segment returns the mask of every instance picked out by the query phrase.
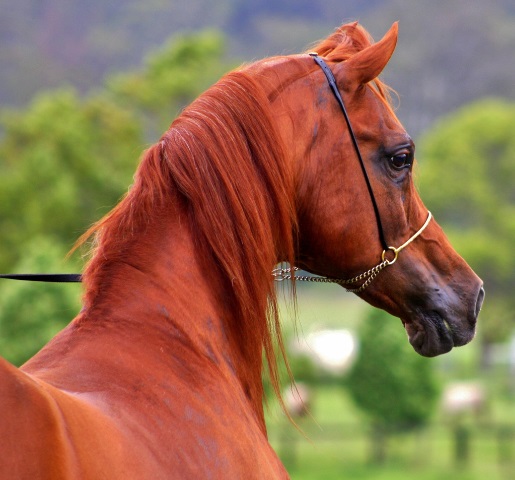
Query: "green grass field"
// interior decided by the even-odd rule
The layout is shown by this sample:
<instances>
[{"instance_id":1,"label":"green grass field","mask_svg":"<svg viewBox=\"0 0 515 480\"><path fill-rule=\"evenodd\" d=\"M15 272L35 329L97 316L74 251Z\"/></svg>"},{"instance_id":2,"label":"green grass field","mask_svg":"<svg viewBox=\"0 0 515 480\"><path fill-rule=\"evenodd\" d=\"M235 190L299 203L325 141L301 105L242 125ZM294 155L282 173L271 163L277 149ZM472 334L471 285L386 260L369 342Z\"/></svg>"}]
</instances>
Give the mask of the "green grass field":
<instances>
[{"instance_id":1,"label":"green grass field","mask_svg":"<svg viewBox=\"0 0 515 480\"><path fill-rule=\"evenodd\" d=\"M502 370L485 374L477 370L478 342L433 360L443 385L447 382L473 379L483 381L489 392L488 412L479 418L469 415L462 421L468 432L468 454L465 460L456 459L455 421L438 412L429 426L422 431L400 434L389 438L387 445L387 458L383 464L375 465L370 462L371 443L366 419L350 398L343 387L333 384L318 385L313 392L311 415L298 421L300 431L291 424L273 401L268 408L267 421L270 441L288 469L293 480L365 479L370 480L440 480L444 479L463 480L506 480L515 478L515 399L506 392L507 375ZM342 293L339 287L327 286L313 288L301 286L298 292L297 329L288 317L292 314L284 309L283 329L286 337L296 333L301 337L315 327L356 329L368 306L354 296Z\"/></svg>"},{"instance_id":2,"label":"green grass field","mask_svg":"<svg viewBox=\"0 0 515 480\"><path fill-rule=\"evenodd\" d=\"M298 425L302 432L295 428L275 406L269 414L268 424L270 441L280 456L294 480L368 479L379 480L397 480L417 478L423 480L443 479L472 480L481 479L502 480L515 478L515 422L468 424L470 436L468 461L458 461L455 457L454 429L452 423L445 423L439 418L422 431L400 434L390 438L387 445L387 459L383 465L373 465L370 461L370 443L366 421L349 400L344 390L338 387L330 386L317 388L311 413L312 417L299 420Z\"/></svg>"}]
</instances>

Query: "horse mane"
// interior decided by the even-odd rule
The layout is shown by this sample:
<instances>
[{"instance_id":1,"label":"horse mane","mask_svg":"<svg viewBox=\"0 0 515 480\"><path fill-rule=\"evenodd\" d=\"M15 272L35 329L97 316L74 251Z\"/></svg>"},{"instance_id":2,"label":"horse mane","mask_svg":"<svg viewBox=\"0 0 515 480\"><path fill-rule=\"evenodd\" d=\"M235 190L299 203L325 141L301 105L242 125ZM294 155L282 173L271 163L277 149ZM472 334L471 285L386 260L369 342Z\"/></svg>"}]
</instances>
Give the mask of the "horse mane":
<instances>
[{"instance_id":1,"label":"horse mane","mask_svg":"<svg viewBox=\"0 0 515 480\"><path fill-rule=\"evenodd\" d=\"M232 325L239 337L237 342L242 350L247 345L263 345L272 386L281 401L276 354L276 344L288 368L281 333L275 284L270 270L278 258L293 264L296 247L297 222L294 204L295 199L294 180L287 157L287 150L277 130L265 91L244 68L227 74L186 108L157 142L144 153L129 191L114 209L82 235L75 248L93 238L91 257L84 270L83 279L86 286L84 300L86 306L91 305L108 280L111 266L127 260L129 247L137 241L138 233L145 230L158 205L164 205L179 195L185 205L196 243L219 273L216 281L223 281L239 325ZM341 62L371 44L370 35L356 23L343 26L313 48L330 61ZM376 90L384 101L388 99L388 87L376 79ZM257 371L261 376L262 358L256 358Z\"/></svg>"},{"instance_id":2,"label":"horse mane","mask_svg":"<svg viewBox=\"0 0 515 480\"><path fill-rule=\"evenodd\" d=\"M109 265L127 259L129 246L137 241L137 233L144 229L157 206L169 201L171 190L180 196L187 211L197 245L216 267L228 293L227 303L234 309L238 324L233 326L239 335L238 344L243 351L247 345L263 345L272 385L279 394L279 379L274 345L278 344L283 357L285 353L281 336L276 292L271 270L279 257L293 263L296 233L293 179L285 148L272 118L268 99L262 87L245 71L235 71L225 76L190 105L172 124L159 141L145 152L135 175L133 186L117 206L79 239L78 245L94 237L92 256L84 271L83 279L86 286L84 300L86 305L91 304L109 273ZM261 382L262 360L260 355L256 361Z\"/></svg>"}]
</instances>

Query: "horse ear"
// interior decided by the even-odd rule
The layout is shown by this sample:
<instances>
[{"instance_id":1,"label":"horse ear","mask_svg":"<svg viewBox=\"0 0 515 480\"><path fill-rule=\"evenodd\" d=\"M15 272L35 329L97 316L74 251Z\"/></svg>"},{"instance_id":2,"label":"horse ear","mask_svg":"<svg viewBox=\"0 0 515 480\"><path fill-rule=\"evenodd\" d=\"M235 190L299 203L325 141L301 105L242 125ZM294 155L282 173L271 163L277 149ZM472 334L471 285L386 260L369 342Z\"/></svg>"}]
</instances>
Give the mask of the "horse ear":
<instances>
[{"instance_id":1,"label":"horse ear","mask_svg":"<svg viewBox=\"0 0 515 480\"><path fill-rule=\"evenodd\" d=\"M395 49L398 35L398 24L396 21L390 29L380 41L362 50L340 64L335 69L335 75L339 84L343 89L350 90L354 90L378 77L389 61Z\"/></svg>"}]
</instances>

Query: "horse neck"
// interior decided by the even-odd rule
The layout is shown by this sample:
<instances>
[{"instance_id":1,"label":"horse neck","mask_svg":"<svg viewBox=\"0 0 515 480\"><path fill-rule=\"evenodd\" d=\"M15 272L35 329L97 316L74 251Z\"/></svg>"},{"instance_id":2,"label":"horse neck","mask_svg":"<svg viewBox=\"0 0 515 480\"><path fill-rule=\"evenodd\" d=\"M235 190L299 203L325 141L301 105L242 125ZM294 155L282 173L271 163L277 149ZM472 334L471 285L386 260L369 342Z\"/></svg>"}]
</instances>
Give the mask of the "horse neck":
<instances>
[{"instance_id":1,"label":"horse neck","mask_svg":"<svg viewBox=\"0 0 515 480\"><path fill-rule=\"evenodd\" d=\"M134 344L131 348L143 350L154 348L153 341L160 344L164 341L174 344L180 336L181 349L177 349L178 355L184 355L184 362L188 361L188 354L207 362L215 362L226 387L235 389L252 408L262 429L265 429L262 401L262 343L246 342L246 332L241 330L241 320L228 301L227 286L217 273L217 269L202 253L194 239L185 208L181 208L178 201L170 199L171 205L166 204L156 210L141 232L136 231L132 243L127 247L122 259L100 265L86 291L86 307L80 318L81 324L98 324L102 330L106 323L123 325L120 329L120 334L127 338L130 329L134 329L138 339L143 326L146 334L145 344ZM264 327L256 326L257 330Z\"/></svg>"}]
</instances>

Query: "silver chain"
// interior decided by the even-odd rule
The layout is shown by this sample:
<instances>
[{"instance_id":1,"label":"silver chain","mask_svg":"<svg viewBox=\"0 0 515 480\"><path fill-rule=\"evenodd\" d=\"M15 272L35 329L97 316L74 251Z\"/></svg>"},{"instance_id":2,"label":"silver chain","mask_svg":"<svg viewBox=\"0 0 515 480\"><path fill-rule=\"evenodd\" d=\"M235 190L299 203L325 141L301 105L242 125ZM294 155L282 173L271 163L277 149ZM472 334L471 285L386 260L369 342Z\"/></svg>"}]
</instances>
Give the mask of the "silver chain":
<instances>
[{"instance_id":1,"label":"silver chain","mask_svg":"<svg viewBox=\"0 0 515 480\"><path fill-rule=\"evenodd\" d=\"M319 283L335 283L343 286L350 285L363 281L364 283L356 288L346 288L346 291L352 293L360 293L368 287L378 274L382 270L386 267L395 263L398 257L399 252L405 248L419 236L425 229L433 216L429 211L426 220L420 229L416 232L403 244L399 247L388 247L388 249L383 251L381 257L382 261L378 264L365 272L350 279L339 279L320 276L294 275L299 269L298 267L282 268L277 268L272 271L272 275L276 281L292 280ZM390 260L386 259L386 255L389 251L393 252L394 257Z\"/></svg>"},{"instance_id":2,"label":"silver chain","mask_svg":"<svg viewBox=\"0 0 515 480\"><path fill-rule=\"evenodd\" d=\"M318 276L295 275L295 271L299 271L299 267L283 268L277 268L272 271L275 280L278 281L290 280L293 278L297 281L302 281L316 283L335 283L342 286L347 285L351 285L363 281L365 282L357 288L346 288L346 291L352 293L359 293L366 289L382 269L391 264L390 260L383 260L380 264L357 276L350 279L340 279Z\"/></svg>"}]
</instances>

